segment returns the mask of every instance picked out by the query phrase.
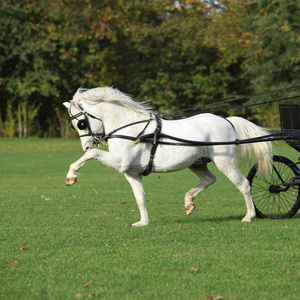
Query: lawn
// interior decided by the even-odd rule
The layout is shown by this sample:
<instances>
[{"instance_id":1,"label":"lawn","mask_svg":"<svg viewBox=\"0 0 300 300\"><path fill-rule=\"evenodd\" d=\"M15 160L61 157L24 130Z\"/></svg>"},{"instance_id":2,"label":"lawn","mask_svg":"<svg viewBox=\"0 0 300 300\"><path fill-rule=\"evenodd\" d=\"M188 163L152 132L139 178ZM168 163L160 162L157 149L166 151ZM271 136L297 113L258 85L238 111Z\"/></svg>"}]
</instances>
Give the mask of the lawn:
<instances>
[{"instance_id":1,"label":"lawn","mask_svg":"<svg viewBox=\"0 0 300 300\"><path fill-rule=\"evenodd\" d=\"M144 179L150 226L141 228L130 228L131 224L139 220L139 213L130 187L123 175L94 161L89 162L81 169L77 184L71 187L65 187L65 178L70 164L81 156L82 152L79 140L44 139L0 139L0 280L0 299L156 299L300 299L300 271L299 236L300 232L299 211L293 218L281 220L256 219L251 224L240 223L246 212L245 202L236 188L210 163L210 169L217 175L217 182L198 196L196 203L197 209L190 217L186 216L184 206L184 193L197 183L197 177L187 170L166 174L152 174ZM295 162L298 158L299 153L281 142L275 148L275 154L286 156ZM245 166L242 171L247 174L250 166Z\"/></svg>"}]
</instances>

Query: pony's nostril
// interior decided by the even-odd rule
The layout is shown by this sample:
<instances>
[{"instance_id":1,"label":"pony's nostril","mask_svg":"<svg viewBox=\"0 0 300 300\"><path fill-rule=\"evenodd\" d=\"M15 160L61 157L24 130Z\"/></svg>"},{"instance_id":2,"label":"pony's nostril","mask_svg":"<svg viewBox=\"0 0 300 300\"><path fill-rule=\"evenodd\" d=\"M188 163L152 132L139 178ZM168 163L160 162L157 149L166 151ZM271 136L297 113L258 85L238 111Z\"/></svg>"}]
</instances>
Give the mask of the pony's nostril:
<instances>
[{"instance_id":1,"label":"pony's nostril","mask_svg":"<svg viewBox=\"0 0 300 300\"><path fill-rule=\"evenodd\" d=\"M87 147L86 146L85 151L91 150L92 148L91 147Z\"/></svg>"}]
</instances>

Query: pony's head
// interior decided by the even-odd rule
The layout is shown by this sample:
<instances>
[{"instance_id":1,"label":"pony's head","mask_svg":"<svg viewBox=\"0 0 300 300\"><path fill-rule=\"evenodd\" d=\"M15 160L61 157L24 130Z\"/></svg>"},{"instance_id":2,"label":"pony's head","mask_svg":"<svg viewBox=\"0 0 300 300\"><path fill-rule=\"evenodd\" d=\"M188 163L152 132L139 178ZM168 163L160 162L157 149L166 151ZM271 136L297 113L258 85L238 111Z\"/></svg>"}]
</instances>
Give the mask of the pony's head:
<instances>
[{"instance_id":1,"label":"pony's head","mask_svg":"<svg viewBox=\"0 0 300 300\"><path fill-rule=\"evenodd\" d=\"M68 110L69 115L71 120L71 127L77 131L81 140L81 144L84 151L87 151L93 148L93 145L96 144L97 146L101 146L101 137L104 136L104 129L102 120L99 118L86 111L82 105L76 102L71 100L70 102L64 102L63 104Z\"/></svg>"},{"instance_id":2,"label":"pony's head","mask_svg":"<svg viewBox=\"0 0 300 300\"><path fill-rule=\"evenodd\" d=\"M131 119L132 113L144 116L148 118L152 108L148 104L148 102L135 102L132 97L119 91L120 90L110 87L99 87L97 88L89 89L79 88L70 102L65 102L64 104L68 109L73 128L77 130L80 136L83 150L86 151L93 148L93 144L100 144L101 139L104 135L104 126L101 119L105 118L107 128L109 128L109 123L107 126L108 118L102 110L101 111L100 117L92 114L93 111L95 111L98 104L105 103L106 111L108 110L108 107L120 116L113 119L123 120L126 115L126 120ZM124 113L124 109L120 110L120 107L125 108L128 115Z\"/></svg>"}]
</instances>

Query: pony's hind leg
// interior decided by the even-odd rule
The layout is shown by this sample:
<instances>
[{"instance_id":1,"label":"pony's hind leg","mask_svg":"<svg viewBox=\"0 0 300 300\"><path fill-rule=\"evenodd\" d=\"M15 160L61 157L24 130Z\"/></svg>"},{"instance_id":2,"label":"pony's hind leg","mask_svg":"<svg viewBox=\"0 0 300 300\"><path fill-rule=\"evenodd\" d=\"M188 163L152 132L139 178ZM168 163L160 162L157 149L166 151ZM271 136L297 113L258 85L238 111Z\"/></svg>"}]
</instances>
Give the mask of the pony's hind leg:
<instances>
[{"instance_id":1,"label":"pony's hind leg","mask_svg":"<svg viewBox=\"0 0 300 300\"><path fill-rule=\"evenodd\" d=\"M192 189L185 194L185 208L187 215L190 215L194 211L196 207L194 203L194 198L205 189L216 181L216 177L207 169L207 164L206 162L199 165L194 165L189 168L189 169L197 175L200 179L200 183Z\"/></svg>"},{"instance_id":2,"label":"pony's hind leg","mask_svg":"<svg viewBox=\"0 0 300 300\"><path fill-rule=\"evenodd\" d=\"M243 194L245 201L247 209L247 214L242 220L242 222L250 222L256 217L255 208L252 199L251 190L249 182L242 174L238 167L238 163L237 158L231 157L225 156L227 157L217 157L214 161L215 164L220 171L229 178L229 179L239 190Z\"/></svg>"}]
</instances>

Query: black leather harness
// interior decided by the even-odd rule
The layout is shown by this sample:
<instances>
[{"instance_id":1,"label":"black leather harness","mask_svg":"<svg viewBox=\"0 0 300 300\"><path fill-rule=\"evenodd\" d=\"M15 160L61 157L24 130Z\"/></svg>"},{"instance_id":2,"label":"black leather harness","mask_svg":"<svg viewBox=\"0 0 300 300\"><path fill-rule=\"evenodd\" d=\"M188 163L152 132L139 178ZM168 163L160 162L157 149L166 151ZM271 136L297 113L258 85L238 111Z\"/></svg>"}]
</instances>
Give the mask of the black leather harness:
<instances>
[{"instance_id":1,"label":"black leather harness","mask_svg":"<svg viewBox=\"0 0 300 300\"><path fill-rule=\"evenodd\" d=\"M157 115L155 115L155 119L157 124L155 130L153 134L143 135L143 134L148 126L152 119L144 120L128 124L124 126L118 128L105 135L103 139L101 139L106 141L111 138L118 138L132 140L136 145L140 142L152 142L152 147L150 152L150 156L148 164L142 174L144 176L146 176L150 174L152 170L153 166L154 157L159 143L159 139L161 132L162 123L161 122L161 118ZM147 123L143 130L135 137L128 136L122 135L115 135L113 134L120 130L133 125L134 125L138 124L146 122Z\"/></svg>"},{"instance_id":2,"label":"black leather harness","mask_svg":"<svg viewBox=\"0 0 300 300\"><path fill-rule=\"evenodd\" d=\"M114 130L105 135L97 133L93 133L90 127L88 126L89 133L81 136L91 135L94 139L95 143L99 143L102 141L106 141L111 138L118 138L130 140L136 144L141 143L152 143L152 148L151 148L149 161L142 174L144 177L150 174L153 168L153 164L156 151L159 144L163 145L180 146L205 146L228 145L235 145L237 146L241 144L269 141L278 140L283 138L277 138L278 134L276 133L251 139L241 140L237 139L233 141L223 142L210 142L196 141L188 140L176 137L161 133L162 124L161 117L155 113L155 119L151 117L150 119L135 122L125 125ZM136 137L124 135L119 135L115 133L122 129L142 123L147 123L143 129ZM149 134L143 134L152 120L156 120L156 128L154 132ZM97 119L102 122L102 120L88 113L82 109L82 111L78 114L73 116L70 114L71 119L76 119L82 115L91 117ZM162 141L159 139L164 138L175 142ZM233 124L227 120L232 126L234 128Z\"/></svg>"},{"instance_id":3,"label":"black leather harness","mask_svg":"<svg viewBox=\"0 0 300 300\"><path fill-rule=\"evenodd\" d=\"M217 144L223 145L226 143L216 143L195 141L187 140L168 135L161 133L162 124L160 115L155 114L156 128L154 132L150 134L142 135L145 131L152 119L144 120L128 124L124 126L118 128L105 135L102 139L106 141L111 138L118 138L130 140L134 141L135 144L140 143L152 143L152 148L151 148L149 161L142 174L143 176L147 176L152 172L154 159L158 145L161 144L161 145L184 146L209 146ZM124 135L115 135L116 132L127 127L145 122L147 123L143 130L139 133L137 137L128 136ZM166 138L171 140L175 140L177 142L170 142L160 141L159 138ZM234 144L238 144L239 140L235 140Z\"/></svg>"},{"instance_id":4,"label":"black leather harness","mask_svg":"<svg viewBox=\"0 0 300 300\"><path fill-rule=\"evenodd\" d=\"M150 158L148 164L145 169L142 175L145 176L149 175L151 173L153 166L154 157L158 146L160 134L161 132L161 127L162 125L161 120L158 115L155 115L156 120L157 124L156 128L153 134L152 149L151 147Z\"/></svg>"}]
</instances>

